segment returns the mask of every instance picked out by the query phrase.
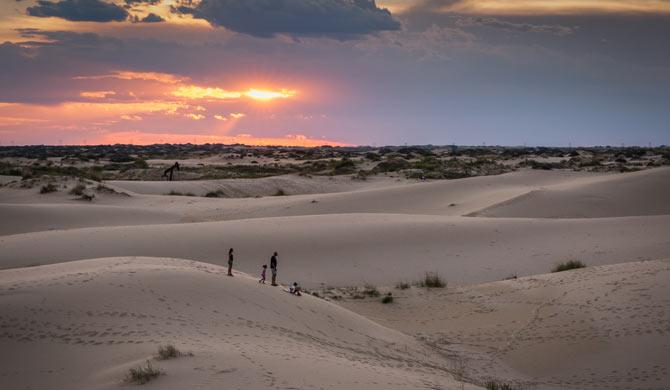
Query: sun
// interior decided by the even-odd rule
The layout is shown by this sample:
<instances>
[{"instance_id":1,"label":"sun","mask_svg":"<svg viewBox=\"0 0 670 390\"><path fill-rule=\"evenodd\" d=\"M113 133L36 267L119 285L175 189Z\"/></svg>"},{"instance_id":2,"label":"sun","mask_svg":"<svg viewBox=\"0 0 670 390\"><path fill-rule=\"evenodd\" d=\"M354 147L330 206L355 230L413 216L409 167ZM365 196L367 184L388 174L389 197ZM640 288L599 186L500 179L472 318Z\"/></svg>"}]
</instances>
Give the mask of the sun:
<instances>
[{"instance_id":1,"label":"sun","mask_svg":"<svg viewBox=\"0 0 670 390\"><path fill-rule=\"evenodd\" d=\"M276 99L283 99L292 97L296 95L296 91L294 90L282 89L277 91L260 89L250 88L244 94L245 96L255 100L262 101L268 101Z\"/></svg>"}]
</instances>

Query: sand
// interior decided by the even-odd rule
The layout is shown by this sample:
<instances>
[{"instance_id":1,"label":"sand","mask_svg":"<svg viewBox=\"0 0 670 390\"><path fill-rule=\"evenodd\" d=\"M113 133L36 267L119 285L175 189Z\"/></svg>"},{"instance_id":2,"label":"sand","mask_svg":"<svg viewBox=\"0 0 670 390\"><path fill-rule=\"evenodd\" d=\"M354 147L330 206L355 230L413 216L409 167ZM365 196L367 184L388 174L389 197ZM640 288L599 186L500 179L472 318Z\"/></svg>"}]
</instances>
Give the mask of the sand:
<instances>
[{"instance_id":1,"label":"sand","mask_svg":"<svg viewBox=\"0 0 670 390\"><path fill-rule=\"evenodd\" d=\"M491 379L539 389L666 389L668 380L670 285L670 207L669 168L641 172L614 174L524 170L503 175L446 181L411 182L384 176L367 182L286 176L274 179L194 182L114 182L106 185L129 195L99 192L92 202L84 202L67 193L68 181L59 192L41 195L38 185L27 189L14 182L0 188L0 344L0 388L108 389L122 387L127 370L153 357L159 344L171 343L193 355L154 363L166 372L146 387L166 388L435 389L476 388ZM397 296L394 304L382 305L377 298L332 302L306 295L300 298L256 282L261 266L275 250L279 252L279 281L285 284L295 280L310 288L374 285ZM450 285L445 290L392 289L397 282L418 280L427 271L438 271ZM199 193L219 189L233 199L161 195L168 185ZM546 274L555 264L570 260L582 260L589 268L557 274ZM224 277L227 249L236 247L235 278ZM296 195L267 197L279 182ZM500 281L513 274L518 280Z\"/></svg>"},{"instance_id":2,"label":"sand","mask_svg":"<svg viewBox=\"0 0 670 390\"><path fill-rule=\"evenodd\" d=\"M590 218L670 214L670 168L665 167L622 175L610 175L592 180L565 184L534 191L475 213L476 216L497 217L555 218Z\"/></svg>"},{"instance_id":3,"label":"sand","mask_svg":"<svg viewBox=\"0 0 670 390\"><path fill-rule=\"evenodd\" d=\"M561 389L666 389L669 381L668 354L670 350L670 259L602 266L465 287L429 290L415 287L407 290L390 289L395 297L393 305L381 305L375 301L347 300L343 305L384 325L415 335L464 363L466 374L471 380L485 381L490 378L520 385L524 388Z\"/></svg>"},{"instance_id":4,"label":"sand","mask_svg":"<svg viewBox=\"0 0 670 390\"><path fill-rule=\"evenodd\" d=\"M0 379L4 388L95 389L124 388L123 380L128 370L149 360L166 372L148 387L166 389L263 389L286 388L315 389L359 389L460 388L449 372L449 362L422 343L397 331L386 328L336 305L308 295L297 297L238 273L232 278L226 277L224 268L207 264L171 259L141 258L106 258L0 272L0 296L3 310L0 319ZM194 354L165 361L153 360L159 345L173 343L181 352ZM476 388L465 383L466 390Z\"/></svg>"}]
</instances>

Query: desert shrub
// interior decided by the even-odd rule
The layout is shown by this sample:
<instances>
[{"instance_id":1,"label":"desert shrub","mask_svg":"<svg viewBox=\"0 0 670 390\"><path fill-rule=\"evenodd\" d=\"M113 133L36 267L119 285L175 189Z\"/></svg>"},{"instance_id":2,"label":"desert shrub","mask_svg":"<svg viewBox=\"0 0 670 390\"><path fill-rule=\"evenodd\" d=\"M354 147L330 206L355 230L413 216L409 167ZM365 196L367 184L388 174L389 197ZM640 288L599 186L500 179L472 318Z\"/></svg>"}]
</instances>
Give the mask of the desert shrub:
<instances>
[{"instance_id":1,"label":"desert shrub","mask_svg":"<svg viewBox=\"0 0 670 390\"><path fill-rule=\"evenodd\" d=\"M215 191L210 191L205 194L205 197L216 198L220 197L223 195L223 191L219 190Z\"/></svg>"},{"instance_id":2,"label":"desert shrub","mask_svg":"<svg viewBox=\"0 0 670 390\"><path fill-rule=\"evenodd\" d=\"M394 300L392 293L389 292L382 298L381 303L386 304L392 303Z\"/></svg>"},{"instance_id":3,"label":"desert shrub","mask_svg":"<svg viewBox=\"0 0 670 390\"><path fill-rule=\"evenodd\" d=\"M561 263L555 266L552 270L552 272L560 272L569 270L583 268L587 266L582 262L576 260L572 260L567 262Z\"/></svg>"},{"instance_id":4,"label":"desert shrub","mask_svg":"<svg viewBox=\"0 0 670 390\"><path fill-rule=\"evenodd\" d=\"M81 200L87 201L91 202L95 197L95 195L94 194L82 193L80 197L78 198Z\"/></svg>"},{"instance_id":5,"label":"desert shrub","mask_svg":"<svg viewBox=\"0 0 670 390\"><path fill-rule=\"evenodd\" d=\"M158 358L162 360L166 360L176 358L180 356L181 352L177 350L175 346L171 344L167 344L169 345L159 346L158 351Z\"/></svg>"},{"instance_id":6,"label":"desert shrub","mask_svg":"<svg viewBox=\"0 0 670 390\"><path fill-rule=\"evenodd\" d=\"M58 191L57 187L52 183L48 183L48 184L42 186L40 190L40 194L43 194L50 193Z\"/></svg>"},{"instance_id":7,"label":"desert shrub","mask_svg":"<svg viewBox=\"0 0 670 390\"><path fill-rule=\"evenodd\" d=\"M126 381L130 383L140 384L145 384L161 375L162 371L158 368L154 368L150 361L147 360L145 364L135 368L131 368L127 376Z\"/></svg>"},{"instance_id":8,"label":"desert shrub","mask_svg":"<svg viewBox=\"0 0 670 390\"><path fill-rule=\"evenodd\" d=\"M376 287L371 285L367 285L364 287L363 294L370 297L376 297L380 296L380 293Z\"/></svg>"},{"instance_id":9,"label":"desert shrub","mask_svg":"<svg viewBox=\"0 0 670 390\"><path fill-rule=\"evenodd\" d=\"M356 168L356 162L346 157L341 160L335 163L333 168L334 174L338 175L341 174L347 174L354 173Z\"/></svg>"},{"instance_id":10,"label":"desert shrub","mask_svg":"<svg viewBox=\"0 0 670 390\"><path fill-rule=\"evenodd\" d=\"M489 390L515 390L515 388L508 384L491 381L486 383L486 389Z\"/></svg>"},{"instance_id":11,"label":"desert shrub","mask_svg":"<svg viewBox=\"0 0 670 390\"><path fill-rule=\"evenodd\" d=\"M397 156L396 158L391 158L381 162L376 165L375 170L379 172L393 172L409 168L411 164L406 160Z\"/></svg>"},{"instance_id":12,"label":"desert shrub","mask_svg":"<svg viewBox=\"0 0 670 390\"><path fill-rule=\"evenodd\" d=\"M442 278L437 272L426 272L423 279L419 282L419 286L423 287L432 288L442 288L446 287L446 282Z\"/></svg>"},{"instance_id":13,"label":"desert shrub","mask_svg":"<svg viewBox=\"0 0 670 390\"><path fill-rule=\"evenodd\" d=\"M398 282L395 287L398 289L402 290L409 289L410 287L410 283L403 281L399 282Z\"/></svg>"},{"instance_id":14,"label":"desert shrub","mask_svg":"<svg viewBox=\"0 0 670 390\"><path fill-rule=\"evenodd\" d=\"M80 183L81 184L78 184L70 190L69 194L74 195L81 196L86 188L86 186Z\"/></svg>"},{"instance_id":15,"label":"desert shrub","mask_svg":"<svg viewBox=\"0 0 670 390\"><path fill-rule=\"evenodd\" d=\"M277 190L274 194L273 196L285 196L287 195L284 190L280 188L281 189L277 189Z\"/></svg>"}]
</instances>

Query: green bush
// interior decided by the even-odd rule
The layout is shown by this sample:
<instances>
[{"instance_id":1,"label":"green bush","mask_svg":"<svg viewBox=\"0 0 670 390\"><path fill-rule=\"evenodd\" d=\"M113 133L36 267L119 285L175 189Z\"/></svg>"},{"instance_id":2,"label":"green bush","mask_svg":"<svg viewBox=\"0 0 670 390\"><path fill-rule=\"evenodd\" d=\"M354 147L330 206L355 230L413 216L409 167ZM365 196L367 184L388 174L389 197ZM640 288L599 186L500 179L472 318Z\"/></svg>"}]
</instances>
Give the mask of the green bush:
<instances>
[{"instance_id":1,"label":"green bush","mask_svg":"<svg viewBox=\"0 0 670 390\"><path fill-rule=\"evenodd\" d=\"M584 262L573 260L567 262L559 264L554 267L551 272L560 272L569 270L583 268L587 266L583 263Z\"/></svg>"}]
</instances>

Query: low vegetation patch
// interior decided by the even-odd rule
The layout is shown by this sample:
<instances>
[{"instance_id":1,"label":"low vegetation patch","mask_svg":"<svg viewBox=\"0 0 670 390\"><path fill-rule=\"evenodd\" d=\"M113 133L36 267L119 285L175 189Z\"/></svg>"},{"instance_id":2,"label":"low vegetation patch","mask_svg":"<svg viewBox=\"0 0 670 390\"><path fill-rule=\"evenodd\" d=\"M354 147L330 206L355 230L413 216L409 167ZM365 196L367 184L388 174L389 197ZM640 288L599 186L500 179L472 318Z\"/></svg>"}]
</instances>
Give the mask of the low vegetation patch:
<instances>
[{"instance_id":1,"label":"low vegetation patch","mask_svg":"<svg viewBox=\"0 0 670 390\"><path fill-rule=\"evenodd\" d=\"M380 296L380 293L376 287L371 285L367 285L364 287L363 294L369 297L376 297Z\"/></svg>"},{"instance_id":2,"label":"low vegetation patch","mask_svg":"<svg viewBox=\"0 0 670 390\"><path fill-rule=\"evenodd\" d=\"M281 189L277 189L277 190L274 194L273 196L285 196L287 195L285 191L284 190L280 188Z\"/></svg>"},{"instance_id":3,"label":"low vegetation patch","mask_svg":"<svg viewBox=\"0 0 670 390\"><path fill-rule=\"evenodd\" d=\"M69 193L72 195L75 195L79 196L83 195L86 188L86 186L85 185L80 183L71 189Z\"/></svg>"},{"instance_id":4,"label":"low vegetation patch","mask_svg":"<svg viewBox=\"0 0 670 390\"><path fill-rule=\"evenodd\" d=\"M53 183L49 183L47 184L42 186L40 190L40 194L45 194L54 192L58 191L58 189Z\"/></svg>"},{"instance_id":5,"label":"low vegetation patch","mask_svg":"<svg viewBox=\"0 0 670 390\"><path fill-rule=\"evenodd\" d=\"M181 356L181 352L173 345L171 344L167 344L169 345L159 346L158 351L158 359L162 360L166 360L176 358L180 356Z\"/></svg>"},{"instance_id":6,"label":"low vegetation patch","mask_svg":"<svg viewBox=\"0 0 670 390\"><path fill-rule=\"evenodd\" d=\"M398 289L403 290L409 289L411 287L409 282L401 281L402 282L398 282L395 287Z\"/></svg>"},{"instance_id":7,"label":"low vegetation patch","mask_svg":"<svg viewBox=\"0 0 670 390\"><path fill-rule=\"evenodd\" d=\"M446 287L446 283L440 275L436 272L426 272L423 279L417 284L421 287L434 288L442 288Z\"/></svg>"},{"instance_id":8,"label":"low vegetation patch","mask_svg":"<svg viewBox=\"0 0 670 390\"><path fill-rule=\"evenodd\" d=\"M147 360L146 363L135 368L131 368L126 378L127 382L141 385L145 384L161 375L162 371L158 368L153 367L150 361Z\"/></svg>"},{"instance_id":9,"label":"low vegetation patch","mask_svg":"<svg viewBox=\"0 0 670 390\"><path fill-rule=\"evenodd\" d=\"M385 304L389 304L393 302L394 301L394 297L393 297L391 292L389 292L382 298L381 303Z\"/></svg>"},{"instance_id":10,"label":"low vegetation patch","mask_svg":"<svg viewBox=\"0 0 670 390\"><path fill-rule=\"evenodd\" d=\"M210 191L205 194L205 197L215 198L222 197L224 194L222 190L218 190L214 191Z\"/></svg>"},{"instance_id":11,"label":"low vegetation patch","mask_svg":"<svg viewBox=\"0 0 670 390\"><path fill-rule=\"evenodd\" d=\"M566 271L574 269L585 268L586 266L583 262L574 260L572 260L567 262L559 264L552 269L552 272L559 272Z\"/></svg>"},{"instance_id":12,"label":"low vegetation patch","mask_svg":"<svg viewBox=\"0 0 670 390\"><path fill-rule=\"evenodd\" d=\"M509 384L491 381L486 383L486 389L489 390L518 390L518 388L516 388Z\"/></svg>"}]
</instances>

